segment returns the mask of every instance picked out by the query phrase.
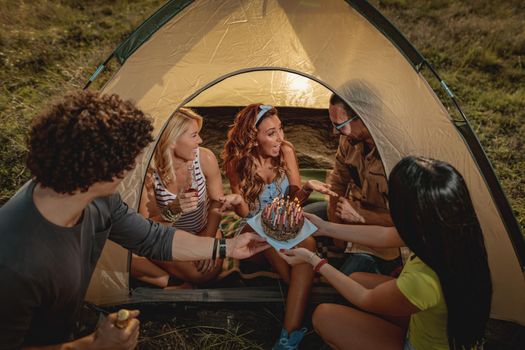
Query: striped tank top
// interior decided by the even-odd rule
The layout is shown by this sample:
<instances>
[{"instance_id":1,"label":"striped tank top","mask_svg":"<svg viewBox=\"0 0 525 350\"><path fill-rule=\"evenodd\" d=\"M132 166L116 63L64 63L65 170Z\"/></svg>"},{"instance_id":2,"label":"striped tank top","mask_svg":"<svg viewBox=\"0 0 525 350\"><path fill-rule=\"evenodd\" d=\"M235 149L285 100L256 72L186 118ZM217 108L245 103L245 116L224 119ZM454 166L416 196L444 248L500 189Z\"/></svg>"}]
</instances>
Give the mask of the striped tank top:
<instances>
[{"instance_id":1,"label":"striped tank top","mask_svg":"<svg viewBox=\"0 0 525 350\"><path fill-rule=\"evenodd\" d=\"M200 153L197 149L195 160L193 162L193 166L199 199L197 208L191 212L183 213L173 225L176 229L181 229L190 233L196 234L200 232L206 227L208 214L209 202L207 197L206 180L202 171L200 161ZM170 203L177 198L177 194L170 192L163 183L157 171L153 171L153 182L156 200L158 206L161 210L166 207Z\"/></svg>"}]
</instances>

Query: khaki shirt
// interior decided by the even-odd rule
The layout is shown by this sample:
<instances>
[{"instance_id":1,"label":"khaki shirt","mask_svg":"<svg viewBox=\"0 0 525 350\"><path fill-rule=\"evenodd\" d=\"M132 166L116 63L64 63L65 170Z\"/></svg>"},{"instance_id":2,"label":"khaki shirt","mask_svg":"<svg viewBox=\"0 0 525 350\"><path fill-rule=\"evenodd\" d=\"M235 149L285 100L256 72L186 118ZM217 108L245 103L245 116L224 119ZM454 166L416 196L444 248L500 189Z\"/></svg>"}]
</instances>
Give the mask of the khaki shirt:
<instances>
[{"instance_id":1,"label":"khaki shirt","mask_svg":"<svg viewBox=\"0 0 525 350\"><path fill-rule=\"evenodd\" d=\"M365 155L365 143L363 142L351 146L346 136L341 135L334 168L329 178L329 182L332 186L332 190L348 199L355 204L354 209L361 214L361 208L378 213L384 214L385 221L379 224L383 226L394 226L389 214L388 201L388 184L386 175L378 152L375 147ZM395 248L382 249L366 247L361 245L349 243L347 248L347 252L357 253L362 252L371 254L386 260L391 260L399 256L399 249Z\"/></svg>"}]
</instances>

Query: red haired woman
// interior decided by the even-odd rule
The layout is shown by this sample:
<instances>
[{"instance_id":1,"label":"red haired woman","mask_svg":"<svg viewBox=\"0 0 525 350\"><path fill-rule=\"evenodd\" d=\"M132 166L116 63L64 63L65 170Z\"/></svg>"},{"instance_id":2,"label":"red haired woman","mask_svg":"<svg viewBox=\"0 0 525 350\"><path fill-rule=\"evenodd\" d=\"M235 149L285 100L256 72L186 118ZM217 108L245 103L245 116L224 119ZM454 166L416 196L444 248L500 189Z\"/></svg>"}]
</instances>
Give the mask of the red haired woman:
<instances>
[{"instance_id":1,"label":"red haired woman","mask_svg":"<svg viewBox=\"0 0 525 350\"><path fill-rule=\"evenodd\" d=\"M284 139L282 125L275 108L269 105L253 104L241 110L237 115L229 133L222 156L226 173L230 181L232 192L243 197L231 202L237 214L242 217L253 217L276 197L286 195L304 200L314 190L326 194L335 195L326 184L311 179L302 186L300 178L297 159L293 145ZM263 254L284 281L289 285L283 329L274 349L296 349L306 330L300 328L313 278L313 272L308 263L289 266L274 249L268 249ZM312 251L316 248L314 238L310 237L298 245Z\"/></svg>"}]
</instances>

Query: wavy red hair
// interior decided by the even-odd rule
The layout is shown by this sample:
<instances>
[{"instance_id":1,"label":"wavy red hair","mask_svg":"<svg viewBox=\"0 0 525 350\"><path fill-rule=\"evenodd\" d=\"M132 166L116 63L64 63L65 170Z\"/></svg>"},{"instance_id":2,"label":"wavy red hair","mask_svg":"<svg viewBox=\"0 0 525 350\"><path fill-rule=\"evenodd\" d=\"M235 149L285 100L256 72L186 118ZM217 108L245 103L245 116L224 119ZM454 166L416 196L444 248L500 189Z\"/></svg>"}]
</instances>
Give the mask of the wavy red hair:
<instances>
[{"instance_id":1,"label":"wavy red hair","mask_svg":"<svg viewBox=\"0 0 525 350\"><path fill-rule=\"evenodd\" d=\"M264 180L257 174L257 166L254 160L259 155L256 143L258 129L257 126L264 118L278 114L275 108L270 109L261 117L256 126L256 117L260 109L261 103L249 105L242 109L236 116L233 124L230 128L225 146L221 156L223 162L223 167L227 174L236 174L241 192L241 195L249 205L251 210L258 206L258 198L265 184ZM272 164L277 177L280 177L285 174L285 166L284 156L281 149L278 157L272 158Z\"/></svg>"}]
</instances>

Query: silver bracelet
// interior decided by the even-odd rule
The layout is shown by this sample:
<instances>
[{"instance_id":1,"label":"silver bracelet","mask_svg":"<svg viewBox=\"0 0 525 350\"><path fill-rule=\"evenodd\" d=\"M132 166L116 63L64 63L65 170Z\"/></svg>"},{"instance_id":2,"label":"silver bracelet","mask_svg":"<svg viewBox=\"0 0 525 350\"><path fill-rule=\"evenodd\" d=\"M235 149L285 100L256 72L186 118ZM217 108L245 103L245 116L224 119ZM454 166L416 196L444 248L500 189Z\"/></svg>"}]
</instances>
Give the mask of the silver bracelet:
<instances>
[{"instance_id":1,"label":"silver bracelet","mask_svg":"<svg viewBox=\"0 0 525 350\"><path fill-rule=\"evenodd\" d=\"M312 253L308 259L308 264L312 264L312 260L314 256L319 256L315 253L317 252L312 252Z\"/></svg>"}]
</instances>

